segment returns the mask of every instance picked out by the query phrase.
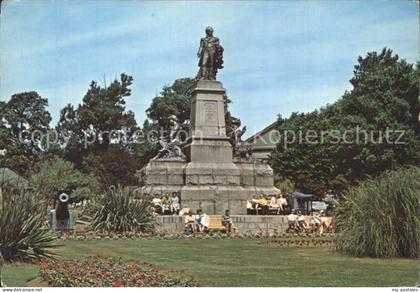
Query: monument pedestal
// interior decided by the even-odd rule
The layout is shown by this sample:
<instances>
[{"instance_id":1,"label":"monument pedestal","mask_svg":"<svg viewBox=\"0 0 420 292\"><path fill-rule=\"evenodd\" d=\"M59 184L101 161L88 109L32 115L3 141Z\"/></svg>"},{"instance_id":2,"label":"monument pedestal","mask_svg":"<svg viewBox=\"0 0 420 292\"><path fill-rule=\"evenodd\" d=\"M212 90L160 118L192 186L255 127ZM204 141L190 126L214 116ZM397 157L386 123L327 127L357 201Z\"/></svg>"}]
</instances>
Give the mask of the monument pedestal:
<instances>
[{"instance_id":1,"label":"monument pedestal","mask_svg":"<svg viewBox=\"0 0 420 292\"><path fill-rule=\"evenodd\" d=\"M142 193L157 194L176 191L180 193L182 206L195 210L200 208L208 214L223 214L226 209L230 209L232 214L246 214L246 201L259 194L263 193L268 195L281 193L278 189L273 186L273 172L269 165L261 162L234 162L232 147L226 134L224 103L225 90L219 81L199 80L193 92L190 128L190 135L184 148L186 156L186 161L178 161L154 160L150 161L143 171L145 175L145 185L142 189Z\"/></svg>"}]
</instances>

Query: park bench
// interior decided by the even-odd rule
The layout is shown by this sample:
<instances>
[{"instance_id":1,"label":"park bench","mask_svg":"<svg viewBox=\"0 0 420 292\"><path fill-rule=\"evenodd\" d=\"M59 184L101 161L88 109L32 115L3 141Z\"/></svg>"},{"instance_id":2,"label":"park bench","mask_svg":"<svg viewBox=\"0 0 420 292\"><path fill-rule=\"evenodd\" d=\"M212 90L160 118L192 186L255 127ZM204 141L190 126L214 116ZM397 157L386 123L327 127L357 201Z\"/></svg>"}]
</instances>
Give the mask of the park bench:
<instances>
[{"instance_id":1,"label":"park bench","mask_svg":"<svg viewBox=\"0 0 420 292\"><path fill-rule=\"evenodd\" d=\"M209 223L208 230L211 231L225 231L226 229L224 225L222 223L222 216L218 215L209 215ZM233 233L236 233L236 228L237 227L233 226Z\"/></svg>"}]
</instances>

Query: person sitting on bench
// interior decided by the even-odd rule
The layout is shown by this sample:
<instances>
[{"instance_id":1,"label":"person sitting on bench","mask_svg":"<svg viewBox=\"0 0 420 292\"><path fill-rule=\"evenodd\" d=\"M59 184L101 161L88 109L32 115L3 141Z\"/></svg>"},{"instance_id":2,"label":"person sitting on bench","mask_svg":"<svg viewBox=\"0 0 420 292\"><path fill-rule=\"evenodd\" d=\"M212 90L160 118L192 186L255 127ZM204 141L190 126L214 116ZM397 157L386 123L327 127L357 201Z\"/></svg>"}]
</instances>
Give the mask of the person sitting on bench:
<instances>
[{"instance_id":1,"label":"person sitting on bench","mask_svg":"<svg viewBox=\"0 0 420 292\"><path fill-rule=\"evenodd\" d=\"M310 222L310 226L312 230L312 232L320 231L320 234L322 234L322 232L321 227L322 223L320 215L320 213L314 213L314 214Z\"/></svg>"},{"instance_id":2,"label":"person sitting on bench","mask_svg":"<svg viewBox=\"0 0 420 292\"><path fill-rule=\"evenodd\" d=\"M202 223L202 210L200 209L199 208L196 212L195 217L194 224L195 222L195 227L197 232L203 232L204 228L204 225Z\"/></svg>"},{"instance_id":3,"label":"person sitting on bench","mask_svg":"<svg viewBox=\"0 0 420 292\"><path fill-rule=\"evenodd\" d=\"M169 195L167 192L162 198L161 202L162 204L162 214L164 215L168 212L170 212L171 208L171 198L170 200Z\"/></svg>"},{"instance_id":4,"label":"person sitting on bench","mask_svg":"<svg viewBox=\"0 0 420 292\"><path fill-rule=\"evenodd\" d=\"M252 206L252 211L251 209L252 214L258 214L258 209L257 211L258 203L258 196L256 195L254 195L250 202L251 202Z\"/></svg>"},{"instance_id":5,"label":"person sitting on bench","mask_svg":"<svg viewBox=\"0 0 420 292\"><path fill-rule=\"evenodd\" d=\"M246 204L247 208L247 215L251 215L253 212L254 208L252 203L251 200L247 200L246 202L247 206Z\"/></svg>"},{"instance_id":6,"label":"person sitting on bench","mask_svg":"<svg viewBox=\"0 0 420 292\"><path fill-rule=\"evenodd\" d=\"M155 213L160 214L163 212L163 208L162 201L159 195L160 194L155 194L153 199L152 201L155 211Z\"/></svg>"},{"instance_id":7,"label":"person sitting on bench","mask_svg":"<svg viewBox=\"0 0 420 292\"><path fill-rule=\"evenodd\" d=\"M204 228L204 230L208 230L210 222L210 218L206 213L202 212L201 217L201 222Z\"/></svg>"},{"instance_id":8,"label":"person sitting on bench","mask_svg":"<svg viewBox=\"0 0 420 292\"><path fill-rule=\"evenodd\" d=\"M287 206L287 200L284 198L283 197L281 193L279 196L278 194L277 202L279 207L278 212L279 215L281 211L282 212L283 212L285 207Z\"/></svg>"},{"instance_id":9,"label":"person sitting on bench","mask_svg":"<svg viewBox=\"0 0 420 292\"><path fill-rule=\"evenodd\" d=\"M258 214L258 209L261 208L261 214L263 215L267 215L268 213L269 208L269 204L267 200L264 195L265 194L261 194L257 204L256 206L257 216Z\"/></svg>"},{"instance_id":10,"label":"person sitting on bench","mask_svg":"<svg viewBox=\"0 0 420 292\"><path fill-rule=\"evenodd\" d=\"M307 230L307 223L306 223L303 215L301 211L299 211L298 215L298 219L297 219L299 227L305 229L303 230Z\"/></svg>"},{"instance_id":11,"label":"person sitting on bench","mask_svg":"<svg viewBox=\"0 0 420 292\"><path fill-rule=\"evenodd\" d=\"M179 212L180 208L180 199L177 192L173 192L172 194L171 201L171 212L174 216L175 215Z\"/></svg>"},{"instance_id":12,"label":"person sitting on bench","mask_svg":"<svg viewBox=\"0 0 420 292\"><path fill-rule=\"evenodd\" d=\"M190 211L186 214L185 219L185 224L186 232L189 233L195 233L196 231L194 219L193 215L191 211Z\"/></svg>"},{"instance_id":13,"label":"person sitting on bench","mask_svg":"<svg viewBox=\"0 0 420 292\"><path fill-rule=\"evenodd\" d=\"M270 209L275 209L277 210L277 214L279 214L279 203L275 195L273 195L272 197L271 195L269 206Z\"/></svg>"},{"instance_id":14,"label":"person sitting on bench","mask_svg":"<svg viewBox=\"0 0 420 292\"><path fill-rule=\"evenodd\" d=\"M226 233L229 234L231 233L233 229L233 225L232 220L230 216L230 210L226 210L225 213L226 214L222 216L222 223L224 227L225 225Z\"/></svg>"},{"instance_id":15,"label":"person sitting on bench","mask_svg":"<svg viewBox=\"0 0 420 292\"><path fill-rule=\"evenodd\" d=\"M296 230L298 226L297 225L297 217L295 213L295 210L292 210L291 215L290 213L287 217L288 219L288 225L289 225L287 230L286 231L286 232L290 232L292 229L292 231Z\"/></svg>"}]
</instances>

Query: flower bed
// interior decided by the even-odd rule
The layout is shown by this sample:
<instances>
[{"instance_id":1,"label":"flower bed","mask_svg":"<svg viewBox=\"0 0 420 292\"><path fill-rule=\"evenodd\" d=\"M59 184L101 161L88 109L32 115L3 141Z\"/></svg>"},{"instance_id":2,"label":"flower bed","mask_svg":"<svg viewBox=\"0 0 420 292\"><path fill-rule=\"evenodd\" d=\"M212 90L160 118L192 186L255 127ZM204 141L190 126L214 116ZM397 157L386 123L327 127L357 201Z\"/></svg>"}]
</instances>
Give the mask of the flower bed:
<instances>
[{"instance_id":1,"label":"flower bed","mask_svg":"<svg viewBox=\"0 0 420 292\"><path fill-rule=\"evenodd\" d=\"M40 262L40 275L43 280L47 282L49 286L58 287L190 287L197 286L196 282L190 278L178 272L167 273L160 271L152 265L146 263L134 262L127 262L120 258L102 258L99 256L90 256L79 260L65 260L43 259Z\"/></svg>"},{"instance_id":2,"label":"flower bed","mask_svg":"<svg viewBox=\"0 0 420 292\"><path fill-rule=\"evenodd\" d=\"M320 246L333 247L335 240L335 236L289 236L285 237L272 238L267 239L267 244L272 245L285 246L308 247L315 247Z\"/></svg>"},{"instance_id":3,"label":"flower bed","mask_svg":"<svg viewBox=\"0 0 420 292\"><path fill-rule=\"evenodd\" d=\"M135 233L131 232L119 233L111 233L89 232L81 234L64 234L58 236L63 240L115 240L138 239L161 239L165 240L186 239L260 239L283 238L331 238L335 237L334 233L325 233L321 235L314 233L302 233L298 234L292 233L281 233L277 232L269 233L261 231L260 233L244 233L227 235L226 233L221 232L201 233L188 235L184 234L151 233Z\"/></svg>"}]
</instances>

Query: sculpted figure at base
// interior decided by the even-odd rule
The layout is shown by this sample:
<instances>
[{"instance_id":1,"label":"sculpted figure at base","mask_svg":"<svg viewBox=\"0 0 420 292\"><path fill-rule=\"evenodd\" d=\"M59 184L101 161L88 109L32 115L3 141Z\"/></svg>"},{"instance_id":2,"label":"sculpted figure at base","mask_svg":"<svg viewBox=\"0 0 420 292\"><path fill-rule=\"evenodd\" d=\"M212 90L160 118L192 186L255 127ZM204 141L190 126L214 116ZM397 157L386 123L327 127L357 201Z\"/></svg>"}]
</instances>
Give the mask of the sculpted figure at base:
<instances>
[{"instance_id":1,"label":"sculpted figure at base","mask_svg":"<svg viewBox=\"0 0 420 292\"><path fill-rule=\"evenodd\" d=\"M157 155L152 160L161 159L178 159L183 160L185 159L185 155L182 151L183 142L180 139L179 134L181 127L176 116L172 114L169 118L170 130L169 135L169 139L164 137L162 134L159 140L159 144L163 147L159 151Z\"/></svg>"},{"instance_id":2,"label":"sculpted figure at base","mask_svg":"<svg viewBox=\"0 0 420 292\"><path fill-rule=\"evenodd\" d=\"M211 80L216 80L216 76L218 69L223 69L223 48L220 44L218 38L213 36L213 27L207 27L205 31L207 37L201 38L200 45L197 55L199 57L199 61L198 65L200 68L196 78L198 79Z\"/></svg>"},{"instance_id":3,"label":"sculpted figure at base","mask_svg":"<svg viewBox=\"0 0 420 292\"><path fill-rule=\"evenodd\" d=\"M233 148L233 154L234 158L237 158L249 161L253 160L252 151L252 146L249 142L242 141L242 137L243 135L246 131L246 126L241 127L241 123L240 119L234 118L233 118L230 138L230 142Z\"/></svg>"}]
</instances>

